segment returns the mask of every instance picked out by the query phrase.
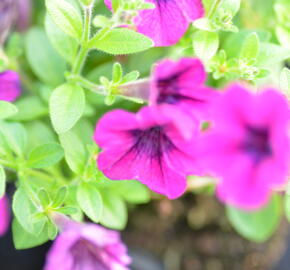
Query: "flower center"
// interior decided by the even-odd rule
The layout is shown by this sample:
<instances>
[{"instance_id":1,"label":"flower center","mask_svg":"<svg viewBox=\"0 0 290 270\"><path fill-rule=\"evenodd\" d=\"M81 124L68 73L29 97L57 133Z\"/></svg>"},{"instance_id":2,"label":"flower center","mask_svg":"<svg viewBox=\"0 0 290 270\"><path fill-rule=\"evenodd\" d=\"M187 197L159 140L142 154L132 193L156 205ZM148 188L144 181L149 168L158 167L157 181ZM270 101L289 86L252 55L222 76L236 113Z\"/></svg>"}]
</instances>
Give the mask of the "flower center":
<instances>
[{"instance_id":1,"label":"flower center","mask_svg":"<svg viewBox=\"0 0 290 270\"><path fill-rule=\"evenodd\" d=\"M251 156L255 163L259 163L266 158L270 156L272 152L269 141L269 132L267 128L259 128L251 126L247 126L247 132L246 137L242 145L242 149L248 153Z\"/></svg>"},{"instance_id":2,"label":"flower center","mask_svg":"<svg viewBox=\"0 0 290 270\"><path fill-rule=\"evenodd\" d=\"M163 130L164 128L160 126L154 126L156 127L152 127L145 130L136 129L130 131L133 137L135 142L133 146L134 150L138 153L144 153L150 157L153 158L161 158L164 152L169 150L174 146Z\"/></svg>"}]
</instances>

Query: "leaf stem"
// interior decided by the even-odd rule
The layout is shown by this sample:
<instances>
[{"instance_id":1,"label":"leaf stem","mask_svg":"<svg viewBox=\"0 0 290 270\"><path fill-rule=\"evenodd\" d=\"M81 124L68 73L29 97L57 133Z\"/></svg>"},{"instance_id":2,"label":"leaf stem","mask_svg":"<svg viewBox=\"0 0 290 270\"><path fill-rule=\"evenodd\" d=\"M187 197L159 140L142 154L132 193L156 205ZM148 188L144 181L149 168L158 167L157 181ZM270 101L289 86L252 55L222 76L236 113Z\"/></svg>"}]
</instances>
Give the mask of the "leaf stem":
<instances>
[{"instance_id":1,"label":"leaf stem","mask_svg":"<svg viewBox=\"0 0 290 270\"><path fill-rule=\"evenodd\" d=\"M85 20L82 39L79 51L74 62L72 70L72 74L73 74L77 75L81 73L83 66L89 51L88 45L90 38L91 21L92 17L92 5L88 6L84 6L85 16Z\"/></svg>"}]
</instances>

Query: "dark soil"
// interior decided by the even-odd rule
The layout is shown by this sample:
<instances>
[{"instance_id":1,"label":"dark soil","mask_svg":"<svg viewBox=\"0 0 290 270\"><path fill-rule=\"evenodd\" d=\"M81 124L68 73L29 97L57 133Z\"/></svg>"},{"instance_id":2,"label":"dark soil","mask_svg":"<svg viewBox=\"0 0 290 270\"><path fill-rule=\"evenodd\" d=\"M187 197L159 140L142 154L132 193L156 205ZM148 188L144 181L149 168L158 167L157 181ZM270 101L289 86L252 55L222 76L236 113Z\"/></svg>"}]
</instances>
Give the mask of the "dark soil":
<instances>
[{"instance_id":1,"label":"dark soil","mask_svg":"<svg viewBox=\"0 0 290 270\"><path fill-rule=\"evenodd\" d=\"M285 220L282 221L278 231L265 243L261 244L249 242L237 234L231 227L225 215L223 206L210 196L200 195L196 196L188 195L178 200L170 201L166 199L162 200L157 200L150 204L138 207L133 210L130 215L130 219L128 228L123 236L124 240L133 250L144 251L147 253L152 254L162 262L165 270L268 270L273 269L285 252L288 238L288 232L289 226ZM136 270L145 270L145 267L141 265L136 267ZM290 270L290 263L288 267L285 270ZM280 270L285 268L274 268Z\"/></svg>"}]
</instances>

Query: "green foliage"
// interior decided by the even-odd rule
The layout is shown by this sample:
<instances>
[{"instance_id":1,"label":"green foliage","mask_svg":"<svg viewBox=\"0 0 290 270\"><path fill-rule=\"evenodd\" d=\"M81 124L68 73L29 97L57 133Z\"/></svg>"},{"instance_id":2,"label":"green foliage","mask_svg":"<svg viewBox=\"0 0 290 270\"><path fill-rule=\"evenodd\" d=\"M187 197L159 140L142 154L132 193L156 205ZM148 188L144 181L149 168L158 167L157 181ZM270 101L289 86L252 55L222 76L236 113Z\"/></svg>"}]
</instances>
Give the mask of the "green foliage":
<instances>
[{"instance_id":1,"label":"green foliage","mask_svg":"<svg viewBox=\"0 0 290 270\"><path fill-rule=\"evenodd\" d=\"M51 166L55 164L60 161L63 157L63 150L61 146L59 144L55 143L47 143L49 144L45 144L38 146L31 151L28 157L28 161L27 165L32 168L43 168Z\"/></svg>"},{"instance_id":2,"label":"green foliage","mask_svg":"<svg viewBox=\"0 0 290 270\"><path fill-rule=\"evenodd\" d=\"M109 30L102 31L95 36L90 42L90 47L103 51L107 53L117 55L137 53L148 49L153 46L153 42L147 37L134 31L124 28L117 28Z\"/></svg>"},{"instance_id":3,"label":"green foliage","mask_svg":"<svg viewBox=\"0 0 290 270\"><path fill-rule=\"evenodd\" d=\"M84 91L81 87L76 84L63 84L53 91L52 95L51 95L49 103L49 107L50 115L53 126L55 130L58 134L64 133L70 130L76 123L80 118L84 112L85 106L85 98Z\"/></svg>"},{"instance_id":4,"label":"green foliage","mask_svg":"<svg viewBox=\"0 0 290 270\"><path fill-rule=\"evenodd\" d=\"M71 4L64 0L46 0L46 4L47 10L54 22L63 32L79 40L81 40L83 27L82 26L82 20L80 15L78 12Z\"/></svg>"},{"instance_id":5,"label":"green foliage","mask_svg":"<svg viewBox=\"0 0 290 270\"><path fill-rule=\"evenodd\" d=\"M280 78L280 87L282 91L288 98L289 100L290 98L290 70L288 68L284 68L281 73Z\"/></svg>"},{"instance_id":6,"label":"green foliage","mask_svg":"<svg viewBox=\"0 0 290 270\"><path fill-rule=\"evenodd\" d=\"M25 48L26 56L30 65L30 66L37 77L46 84L54 87L58 85L63 82L64 78L64 73L66 68L65 63L59 55L55 51L51 45L44 31L39 28L32 28L27 34L25 42Z\"/></svg>"},{"instance_id":7,"label":"green foliage","mask_svg":"<svg viewBox=\"0 0 290 270\"><path fill-rule=\"evenodd\" d=\"M237 209L233 207L227 207L227 215L232 226L243 236L248 239L252 241L259 242L263 242L267 240L273 233L276 229L279 224L281 216L281 199L278 195L273 197L271 201L267 206L260 210L252 212L248 212Z\"/></svg>"},{"instance_id":8,"label":"green foliage","mask_svg":"<svg viewBox=\"0 0 290 270\"><path fill-rule=\"evenodd\" d=\"M101 195L97 188L92 184L83 182L78 186L77 193L77 199L79 204L81 208L84 212L91 220L95 222L99 222L102 215L103 208L103 204Z\"/></svg>"},{"instance_id":9,"label":"green foliage","mask_svg":"<svg viewBox=\"0 0 290 270\"><path fill-rule=\"evenodd\" d=\"M12 116L16 114L17 114L18 110L16 106L11 103L4 101L1 100L0 103L0 119L10 118Z\"/></svg>"}]
</instances>

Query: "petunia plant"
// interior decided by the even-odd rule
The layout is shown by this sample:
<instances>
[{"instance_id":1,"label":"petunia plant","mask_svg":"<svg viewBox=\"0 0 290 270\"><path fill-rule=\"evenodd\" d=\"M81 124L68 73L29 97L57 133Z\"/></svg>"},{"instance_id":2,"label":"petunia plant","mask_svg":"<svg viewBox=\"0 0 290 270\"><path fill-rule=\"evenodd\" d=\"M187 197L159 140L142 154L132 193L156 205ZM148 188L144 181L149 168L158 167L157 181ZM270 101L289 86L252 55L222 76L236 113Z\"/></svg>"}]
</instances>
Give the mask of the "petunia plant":
<instances>
[{"instance_id":1,"label":"petunia plant","mask_svg":"<svg viewBox=\"0 0 290 270\"><path fill-rule=\"evenodd\" d=\"M0 6L0 235L5 234L11 218L14 244L17 249L31 248L51 240L55 241L47 257L46 270L54 269L64 263L67 270L80 269L129 269L131 260L117 230L125 229L133 205L149 203L153 200L175 200L186 193L196 196L207 187L212 189L211 195L225 205L225 212L234 228L246 238L258 242L267 240L276 229L283 214L290 220L289 162L290 158L289 123L290 75L289 67L290 51L289 4L288 0L270 1L266 7L263 0L242 1L238 0L71 0L16 1L4 0ZM267 15L274 23L253 20Z\"/></svg>"}]
</instances>

